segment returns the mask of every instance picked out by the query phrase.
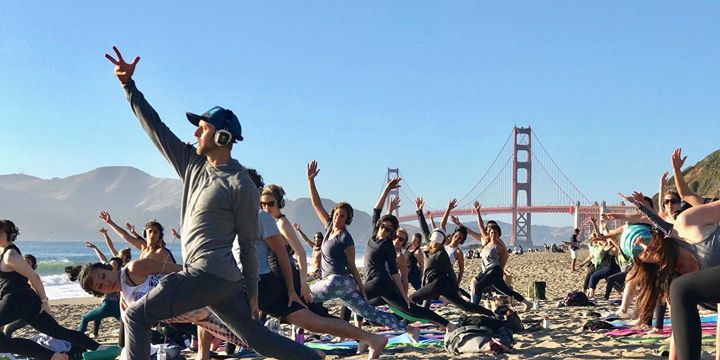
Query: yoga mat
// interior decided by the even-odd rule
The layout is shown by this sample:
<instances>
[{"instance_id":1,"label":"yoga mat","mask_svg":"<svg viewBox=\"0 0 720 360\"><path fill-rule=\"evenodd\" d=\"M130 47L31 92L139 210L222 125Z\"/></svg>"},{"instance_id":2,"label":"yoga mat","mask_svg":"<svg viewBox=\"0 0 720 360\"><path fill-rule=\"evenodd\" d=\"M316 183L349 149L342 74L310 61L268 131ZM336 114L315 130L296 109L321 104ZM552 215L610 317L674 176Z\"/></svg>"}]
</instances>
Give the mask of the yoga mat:
<instances>
[{"instance_id":1,"label":"yoga mat","mask_svg":"<svg viewBox=\"0 0 720 360\"><path fill-rule=\"evenodd\" d=\"M82 356L83 360L112 360L116 358L121 352L121 348L118 346L112 346L102 350L90 351L83 352Z\"/></svg>"}]
</instances>

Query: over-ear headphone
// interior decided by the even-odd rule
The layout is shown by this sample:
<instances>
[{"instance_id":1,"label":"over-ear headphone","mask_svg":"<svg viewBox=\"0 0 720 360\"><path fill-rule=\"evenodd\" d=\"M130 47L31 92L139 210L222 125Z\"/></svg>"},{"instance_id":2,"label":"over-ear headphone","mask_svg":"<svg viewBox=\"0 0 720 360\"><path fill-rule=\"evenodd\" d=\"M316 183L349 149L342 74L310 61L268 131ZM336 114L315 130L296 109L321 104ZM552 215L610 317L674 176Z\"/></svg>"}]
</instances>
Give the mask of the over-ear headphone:
<instances>
[{"instance_id":1,"label":"over-ear headphone","mask_svg":"<svg viewBox=\"0 0 720 360\"><path fill-rule=\"evenodd\" d=\"M233 142L233 137L230 131L228 130L230 121L234 115L231 110L224 109L225 115L225 125L223 129L216 129L215 135L214 137L214 141L217 146L226 147Z\"/></svg>"},{"instance_id":2,"label":"over-ear headphone","mask_svg":"<svg viewBox=\"0 0 720 360\"><path fill-rule=\"evenodd\" d=\"M285 207L285 202L284 195L286 194L284 190L281 186L274 184L270 184L272 185L267 185L264 189L263 193L268 194L274 197L277 203L278 209L281 209Z\"/></svg>"},{"instance_id":3,"label":"over-ear headphone","mask_svg":"<svg viewBox=\"0 0 720 360\"><path fill-rule=\"evenodd\" d=\"M336 205L331 212L330 216L331 220L336 210L337 209L341 208L346 210L346 215L347 215L345 223L346 225L350 225L351 224L353 219L354 211L351 205L345 202L341 202ZM337 206L340 205L339 207Z\"/></svg>"}]
</instances>

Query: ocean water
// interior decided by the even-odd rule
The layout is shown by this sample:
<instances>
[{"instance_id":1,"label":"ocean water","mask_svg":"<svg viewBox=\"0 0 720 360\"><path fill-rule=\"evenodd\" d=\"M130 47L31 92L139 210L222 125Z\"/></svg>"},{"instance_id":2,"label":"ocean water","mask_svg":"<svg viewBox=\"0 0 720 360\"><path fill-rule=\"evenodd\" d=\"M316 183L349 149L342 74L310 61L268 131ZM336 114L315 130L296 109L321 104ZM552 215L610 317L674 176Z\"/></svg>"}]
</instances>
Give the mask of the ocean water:
<instances>
[{"instance_id":1,"label":"ocean water","mask_svg":"<svg viewBox=\"0 0 720 360\"><path fill-rule=\"evenodd\" d=\"M64 271L65 267L70 266L98 262L99 260L93 250L84 246L84 241L60 240L52 240L36 241L20 240L15 243L23 254L32 254L37 258L38 262L37 272L40 276L49 299L65 299L92 296L80 288L78 283L70 281ZM180 242L167 243L177 261L181 261ZM94 242L108 259L112 256L103 242ZM118 250L128 246L124 242L115 240L115 246ZM135 260L140 253L134 247L131 254Z\"/></svg>"},{"instance_id":2,"label":"ocean water","mask_svg":"<svg viewBox=\"0 0 720 360\"><path fill-rule=\"evenodd\" d=\"M84 246L84 241L70 240L42 240L38 241L26 240L19 240L16 244L23 254L32 254L37 258L38 262L37 272L41 277L48 298L54 300L59 299L78 298L92 296L80 288L78 282L71 282L64 271L65 267L97 262L99 261L93 250ZM363 267L363 253L366 240L362 242L356 241L356 267ZM171 251L178 262L182 261L180 241L168 242L167 246ZM102 241L96 241L95 243L107 258L111 257L110 252ZM115 246L118 250L128 246L124 241L115 240ZM308 266L312 266L310 256L312 252L309 248L305 247L308 258ZM136 259L140 252L132 247L132 258Z\"/></svg>"}]
</instances>

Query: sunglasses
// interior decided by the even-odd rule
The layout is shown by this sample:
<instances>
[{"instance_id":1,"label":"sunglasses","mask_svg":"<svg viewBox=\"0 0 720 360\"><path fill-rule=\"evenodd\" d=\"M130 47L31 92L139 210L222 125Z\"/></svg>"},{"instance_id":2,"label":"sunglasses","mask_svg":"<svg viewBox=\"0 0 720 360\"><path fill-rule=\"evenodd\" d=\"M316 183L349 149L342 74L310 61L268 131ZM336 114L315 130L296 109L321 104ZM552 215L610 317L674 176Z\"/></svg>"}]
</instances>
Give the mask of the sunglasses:
<instances>
[{"instance_id":1,"label":"sunglasses","mask_svg":"<svg viewBox=\"0 0 720 360\"><path fill-rule=\"evenodd\" d=\"M261 200L260 204L261 206L274 207L275 207L276 203L275 201L262 202Z\"/></svg>"},{"instance_id":2,"label":"sunglasses","mask_svg":"<svg viewBox=\"0 0 720 360\"><path fill-rule=\"evenodd\" d=\"M634 245L632 249L632 253L633 257L639 257L644 252L645 248L639 245ZM642 242L645 246L646 248L649 244L651 239L641 238L640 238L640 242Z\"/></svg>"},{"instance_id":3,"label":"sunglasses","mask_svg":"<svg viewBox=\"0 0 720 360\"><path fill-rule=\"evenodd\" d=\"M669 204L678 204L679 202L679 200L677 199L671 198L673 199L666 199L662 202L666 205Z\"/></svg>"}]
</instances>

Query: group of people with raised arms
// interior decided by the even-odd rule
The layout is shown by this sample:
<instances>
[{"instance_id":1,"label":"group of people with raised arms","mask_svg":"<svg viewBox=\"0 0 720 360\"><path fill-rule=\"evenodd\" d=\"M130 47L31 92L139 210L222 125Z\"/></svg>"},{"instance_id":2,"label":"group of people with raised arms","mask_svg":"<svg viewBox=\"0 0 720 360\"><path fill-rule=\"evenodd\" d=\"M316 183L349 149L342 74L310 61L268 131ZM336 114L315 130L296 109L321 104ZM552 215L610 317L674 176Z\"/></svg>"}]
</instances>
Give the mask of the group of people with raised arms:
<instances>
[{"instance_id":1,"label":"group of people with raised arms","mask_svg":"<svg viewBox=\"0 0 720 360\"><path fill-rule=\"evenodd\" d=\"M368 358L379 358L388 340L330 315L320 304L336 299L359 318L419 337L414 321L432 323L450 332L457 326L422 304L438 298L498 323L493 312L479 305L480 294L490 288L512 297L529 309L531 303L507 285L504 278L507 273L508 250L501 238L501 229L495 221L483 222L480 203L474 203L479 232L474 232L452 216L456 227L451 234L445 228L457 201L451 200L438 226L427 226L423 198L416 199L416 210L422 233L410 236L391 212L400 202L391 198L390 212L382 214L390 190L399 186L400 178L388 182L373 208L370 239L364 239L364 279L355 263L355 240L348 230L355 210L346 202L340 202L328 212L322 204L315 182L320 169L314 160L307 165L306 174L311 204L323 228L312 241L282 213L285 193L280 185L264 185L261 176L230 156L234 143L243 139L240 123L233 111L217 106L200 115L186 113L195 128L196 145L185 144L165 125L132 80L139 57L128 63L114 47L115 56L106 54L144 131L182 180L181 223L182 265L178 265L163 240L163 227L155 221L148 222L140 236L129 223L124 230L103 210L99 216L111 229L140 252L137 261L114 250L106 231L102 231L113 257L110 261L92 244L102 262L67 270L88 292L105 297L100 306L83 319L80 330L103 315L123 319L126 356L131 359L149 359L151 326L159 322L197 325L202 350L212 337L251 348L263 356L287 359L321 359L325 355L267 329L258 320L261 312L310 331L357 339L368 349ZM632 268L627 274L626 292L637 291L639 321L647 321L658 304L668 300L672 307L674 341L673 356L687 360L699 357L700 327L696 304L720 300L711 285L720 278L720 202L698 198L683 181L680 169L684 161L679 150L672 156L677 192L667 192L659 213L638 193L627 198L643 213L622 229L597 236L596 243L605 238L595 270L587 282L592 290L599 280L619 272L611 257L621 254L632 259ZM19 230L9 219L0 221L0 326L21 319L46 334L70 341L77 349L94 350L99 345L81 332L63 328L52 318L42 284L15 244ZM461 246L470 236L479 241L483 269L473 280L470 295L459 287L465 272ZM68 359L68 354L52 352L31 341L0 335L0 350L45 359ZM297 234L312 248L312 268L308 267L306 252ZM207 350L198 351L198 359L208 358ZM391 313L376 308L386 304Z\"/></svg>"}]
</instances>

